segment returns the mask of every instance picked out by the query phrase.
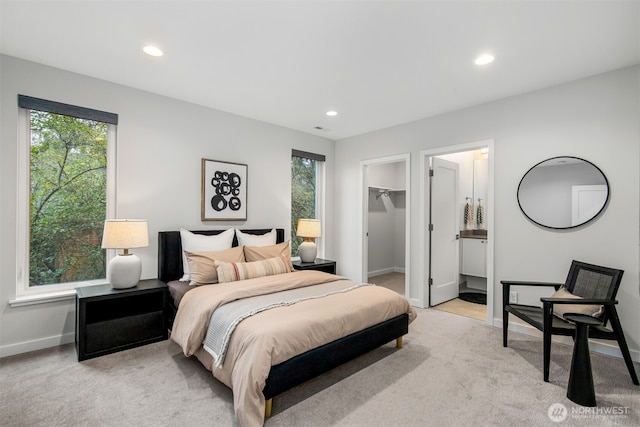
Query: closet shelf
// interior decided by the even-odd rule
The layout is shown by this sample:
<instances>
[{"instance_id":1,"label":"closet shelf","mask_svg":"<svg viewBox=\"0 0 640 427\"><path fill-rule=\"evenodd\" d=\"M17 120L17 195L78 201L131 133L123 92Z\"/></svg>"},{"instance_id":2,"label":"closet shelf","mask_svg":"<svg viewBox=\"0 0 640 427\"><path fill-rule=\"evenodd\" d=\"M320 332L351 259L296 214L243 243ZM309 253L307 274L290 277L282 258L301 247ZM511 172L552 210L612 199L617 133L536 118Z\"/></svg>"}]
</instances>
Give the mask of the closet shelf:
<instances>
[{"instance_id":1,"label":"closet shelf","mask_svg":"<svg viewBox=\"0 0 640 427\"><path fill-rule=\"evenodd\" d=\"M377 193L376 198L377 199L381 197L382 196L387 196L387 198L390 194L395 193L405 192L405 189L397 189L385 187L377 186L369 186L369 191L372 193Z\"/></svg>"},{"instance_id":2,"label":"closet shelf","mask_svg":"<svg viewBox=\"0 0 640 427\"><path fill-rule=\"evenodd\" d=\"M369 191L380 192L380 193L385 192L404 192L405 190L406 189L392 188L377 186L369 186Z\"/></svg>"}]
</instances>

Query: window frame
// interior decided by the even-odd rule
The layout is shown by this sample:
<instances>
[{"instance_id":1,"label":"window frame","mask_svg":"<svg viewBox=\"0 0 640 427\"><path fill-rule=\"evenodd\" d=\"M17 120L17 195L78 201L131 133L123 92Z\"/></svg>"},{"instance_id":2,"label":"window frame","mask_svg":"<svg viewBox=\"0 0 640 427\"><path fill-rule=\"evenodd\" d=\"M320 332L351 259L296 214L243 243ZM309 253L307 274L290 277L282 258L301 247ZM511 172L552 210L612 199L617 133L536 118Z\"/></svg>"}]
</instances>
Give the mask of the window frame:
<instances>
[{"instance_id":1,"label":"window frame","mask_svg":"<svg viewBox=\"0 0 640 427\"><path fill-rule=\"evenodd\" d=\"M18 151L17 175L18 181L17 192L16 263L16 299L10 302L12 306L24 305L30 301L37 303L65 299L70 295L75 295L75 287L83 285L95 285L108 283L105 277L92 280L33 286L29 286L30 224L30 210L31 132L30 111L35 110L99 121L107 123L107 147L106 206L105 219L115 217L116 211L116 192L117 126L118 116L115 114L41 99L18 95Z\"/></svg>"},{"instance_id":2,"label":"window frame","mask_svg":"<svg viewBox=\"0 0 640 427\"><path fill-rule=\"evenodd\" d=\"M291 156L292 160L295 157L310 159L316 161L315 184L315 209L316 219L320 220L322 236L315 239L317 250L317 258L324 258L325 252L324 236L326 232L325 223L325 206L326 172L326 156L324 155L293 149L292 148ZM299 256L292 254L292 259L299 260Z\"/></svg>"}]
</instances>

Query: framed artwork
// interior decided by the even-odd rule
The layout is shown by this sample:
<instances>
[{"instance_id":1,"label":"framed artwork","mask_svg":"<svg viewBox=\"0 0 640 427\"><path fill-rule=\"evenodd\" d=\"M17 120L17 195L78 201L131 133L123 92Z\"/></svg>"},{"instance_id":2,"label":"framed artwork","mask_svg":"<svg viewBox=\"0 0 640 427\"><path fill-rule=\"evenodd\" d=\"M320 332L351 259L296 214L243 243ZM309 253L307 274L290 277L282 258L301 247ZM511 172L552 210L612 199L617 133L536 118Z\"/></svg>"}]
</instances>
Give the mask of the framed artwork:
<instances>
[{"instance_id":1,"label":"framed artwork","mask_svg":"<svg viewBox=\"0 0 640 427\"><path fill-rule=\"evenodd\" d=\"M247 165L202 158L201 210L201 220L205 221L214 220L247 220Z\"/></svg>"}]
</instances>

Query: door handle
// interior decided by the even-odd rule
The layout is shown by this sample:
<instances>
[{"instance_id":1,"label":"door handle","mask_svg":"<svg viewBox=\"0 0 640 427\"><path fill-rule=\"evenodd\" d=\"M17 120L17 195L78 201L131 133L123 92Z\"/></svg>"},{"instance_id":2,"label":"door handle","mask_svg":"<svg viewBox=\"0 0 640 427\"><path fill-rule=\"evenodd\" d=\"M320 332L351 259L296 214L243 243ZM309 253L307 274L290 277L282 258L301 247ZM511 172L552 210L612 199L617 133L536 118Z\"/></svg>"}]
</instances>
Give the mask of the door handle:
<instances>
[{"instance_id":1,"label":"door handle","mask_svg":"<svg viewBox=\"0 0 640 427\"><path fill-rule=\"evenodd\" d=\"M460 235L458 234L456 234L455 238L456 236L456 240L459 240L460 239Z\"/></svg>"}]
</instances>

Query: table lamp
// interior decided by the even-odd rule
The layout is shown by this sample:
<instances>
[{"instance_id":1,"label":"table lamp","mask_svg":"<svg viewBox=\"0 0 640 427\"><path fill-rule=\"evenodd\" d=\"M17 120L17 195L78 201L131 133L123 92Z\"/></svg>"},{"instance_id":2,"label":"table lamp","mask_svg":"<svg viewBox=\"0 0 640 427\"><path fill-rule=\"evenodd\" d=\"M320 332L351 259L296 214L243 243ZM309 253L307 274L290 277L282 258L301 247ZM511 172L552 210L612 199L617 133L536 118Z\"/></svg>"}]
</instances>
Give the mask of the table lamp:
<instances>
[{"instance_id":1,"label":"table lamp","mask_svg":"<svg viewBox=\"0 0 640 427\"><path fill-rule=\"evenodd\" d=\"M299 245L298 249L298 253L302 262L312 262L315 260L317 253L317 247L313 239L321 236L321 225L319 219L299 219L298 222L296 234L299 237L304 237L306 240Z\"/></svg>"},{"instance_id":2,"label":"table lamp","mask_svg":"<svg viewBox=\"0 0 640 427\"><path fill-rule=\"evenodd\" d=\"M140 279L142 266L139 258L134 254L129 252L129 249L134 248L145 247L149 245L148 234L148 228L146 220L124 219L111 219L105 221L103 233L102 248L109 249L122 249L125 251L121 254L117 254L109 263L107 269L107 279L114 289L124 289L136 286Z\"/></svg>"}]
</instances>

